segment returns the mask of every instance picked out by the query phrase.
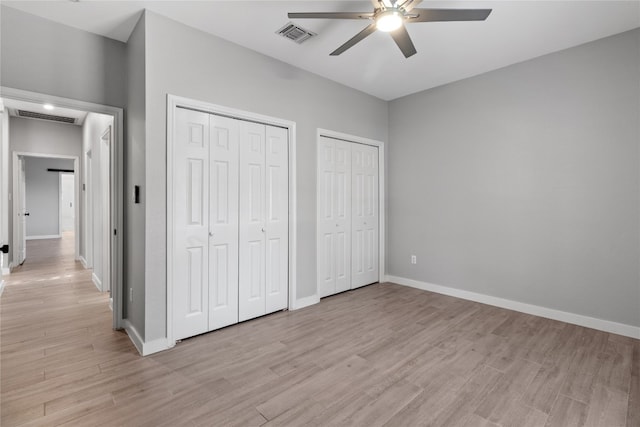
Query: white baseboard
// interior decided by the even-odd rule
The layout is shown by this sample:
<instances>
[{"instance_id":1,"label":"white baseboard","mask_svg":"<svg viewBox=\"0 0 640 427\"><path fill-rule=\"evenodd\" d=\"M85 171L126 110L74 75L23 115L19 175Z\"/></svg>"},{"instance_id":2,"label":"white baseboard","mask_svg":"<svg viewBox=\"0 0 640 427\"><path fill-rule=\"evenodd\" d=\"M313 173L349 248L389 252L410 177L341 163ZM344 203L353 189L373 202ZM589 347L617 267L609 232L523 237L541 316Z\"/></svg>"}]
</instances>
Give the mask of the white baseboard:
<instances>
[{"instance_id":1,"label":"white baseboard","mask_svg":"<svg viewBox=\"0 0 640 427\"><path fill-rule=\"evenodd\" d=\"M605 320L577 314L544 307L496 297L439 285L414 280L395 276L386 276L386 281L406 286L490 305L564 322L633 338L640 339L640 327Z\"/></svg>"},{"instance_id":2,"label":"white baseboard","mask_svg":"<svg viewBox=\"0 0 640 427\"><path fill-rule=\"evenodd\" d=\"M102 285L101 280L97 277L95 273L92 273L92 281L99 291L102 292Z\"/></svg>"},{"instance_id":3,"label":"white baseboard","mask_svg":"<svg viewBox=\"0 0 640 427\"><path fill-rule=\"evenodd\" d=\"M81 263L83 267L83 268L87 269L88 267L87 261L85 259L82 255L80 257L79 255L79 260Z\"/></svg>"},{"instance_id":4,"label":"white baseboard","mask_svg":"<svg viewBox=\"0 0 640 427\"><path fill-rule=\"evenodd\" d=\"M300 309L316 304L320 302L320 298L316 295L315 294L310 296L295 300L291 308L292 310L296 310Z\"/></svg>"},{"instance_id":5,"label":"white baseboard","mask_svg":"<svg viewBox=\"0 0 640 427\"><path fill-rule=\"evenodd\" d=\"M59 235L46 235L30 236L26 236L25 240L32 240L51 239L56 239L61 238L61 235L57 234Z\"/></svg>"},{"instance_id":6,"label":"white baseboard","mask_svg":"<svg viewBox=\"0 0 640 427\"><path fill-rule=\"evenodd\" d=\"M127 333L135 347L142 356L146 356L161 351L166 350L170 348L168 345L166 338L159 339L146 343L142 338L135 327L126 319L123 319L122 322L123 327Z\"/></svg>"},{"instance_id":7,"label":"white baseboard","mask_svg":"<svg viewBox=\"0 0 640 427\"><path fill-rule=\"evenodd\" d=\"M5 285L5 281L4 280L0 280L0 297L2 296L4 289Z\"/></svg>"},{"instance_id":8,"label":"white baseboard","mask_svg":"<svg viewBox=\"0 0 640 427\"><path fill-rule=\"evenodd\" d=\"M11 273L11 267L3 267L2 269L2 273L3 277L5 275L10 275Z\"/></svg>"}]
</instances>

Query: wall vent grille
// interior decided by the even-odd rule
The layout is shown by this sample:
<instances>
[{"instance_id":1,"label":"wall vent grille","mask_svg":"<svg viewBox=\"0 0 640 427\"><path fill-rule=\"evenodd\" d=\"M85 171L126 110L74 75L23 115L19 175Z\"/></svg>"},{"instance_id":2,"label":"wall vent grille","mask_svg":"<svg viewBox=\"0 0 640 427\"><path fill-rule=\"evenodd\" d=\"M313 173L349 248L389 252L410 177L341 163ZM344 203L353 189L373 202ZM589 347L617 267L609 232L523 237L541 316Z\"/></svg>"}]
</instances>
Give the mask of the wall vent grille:
<instances>
[{"instance_id":1,"label":"wall vent grille","mask_svg":"<svg viewBox=\"0 0 640 427\"><path fill-rule=\"evenodd\" d=\"M18 116L21 117L36 119L51 121L64 123L75 124L76 119L72 117L67 117L47 114L35 112L24 110L18 110Z\"/></svg>"},{"instance_id":2,"label":"wall vent grille","mask_svg":"<svg viewBox=\"0 0 640 427\"><path fill-rule=\"evenodd\" d=\"M305 29L298 26L290 22L275 32L279 35L300 44L312 37L317 35L317 34Z\"/></svg>"}]
</instances>

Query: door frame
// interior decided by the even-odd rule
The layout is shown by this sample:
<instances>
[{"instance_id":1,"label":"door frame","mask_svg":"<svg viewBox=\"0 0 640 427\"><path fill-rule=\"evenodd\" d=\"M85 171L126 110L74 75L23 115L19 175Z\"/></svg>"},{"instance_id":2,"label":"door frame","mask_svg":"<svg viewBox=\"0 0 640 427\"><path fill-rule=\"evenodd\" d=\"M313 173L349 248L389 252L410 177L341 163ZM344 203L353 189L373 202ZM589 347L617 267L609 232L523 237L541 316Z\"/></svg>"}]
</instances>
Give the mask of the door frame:
<instances>
[{"instance_id":1,"label":"door frame","mask_svg":"<svg viewBox=\"0 0 640 427\"><path fill-rule=\"evenodd\" d=\"M13 200L16 201L15 195L19 193L19 189L20 181L18 177L19 171L19 164L20 158L30 157L39 158L66 159L74 161L74 198L79 198L79 185L78 181L79 173L79 159L77 156L50 154L46 153L26 152L13 151L12 153L13 163L12 171L13 185ZM80 233L78 215L79 217L79 207L77 202L74 207L74 214L76 219L74 221L74 244L75 248L74 253L74 259L79 261L79 251ZM18 216L18 212L20 208L17 203L12 203L13 211L13 247L17 248L18 236L16 232L18 225L16 220ZM12 261L12 267L16 267L15 257ZM61 237L60 228L60 217L59 220L59 234ZM24 232L26 238L26 229ZM21 196L25 197L26 193ZM59 195L61 190L59 188Z\"/></svg>"},{"instance_id":2,"label":"door frame","mask_svg":"<svg viewBox=\"0 0 640 427\"><path fill-rule=\"evenodd\" d=\"M316 267L318 264L318 245L321 237L318 225L319 223L320 213L319 209L321 196L318 190L318 163L320 156L320 141L321 137L325 137L340 140L347 142L373 146L378 148L378 206L379 224L378 235L379 265L378 282L380 283L385 279L385 208L386 204L385 197L385 142L330 130L318 128L316 139L316 244ZM316 274L316 294L319 298L320 292L318 274Z\"/></svg>"},{"instance_id":3,"label":"door frame","mask_svg":"<svg viewBox=\"0 0 640 427\"><path fill-rule=\"evenodd\" d=\"M288 134L288 177L289 187L288 238L289 242L288 305L289 310L296 309L296 296L297 238L296 227L297 223L296 214L297 208L296 193L296 122L223 106L174 95L168 93L167 98L167 237L167 305L167 347L174 347L176 343L173 331L173 267L172 263L174 242L173 238L174 228L173 199L174 189L174 155L175 109L184 108L221 116L284 128Z\"/></svg>"},{"instance_id":4,"label":"door frame","mask_svg":"<svg viewBox=\"0 0 640 427\"><path fill-rule=\"evenodd\" d=\"M50 103L60 107L113 116L112 142L110 156L111 160L111 198L113 205L111 222L114 228L115 235L113 236L115 241L114 250L116 254L112 260L112 271L118 272L112 279L118 286L112 286L113 310L112 329L121 329L123 324L122 310L123 284L123 220L124 210L123 206L124 184L124 162L123 158L124 148L124 137L123 126L124 110L120 108L34 92L0 86L0 98L4 98L43 104ZM79 180L76 176L76 185L79 185ZM120 230L119 235L116 230Z\"/></svg>"}]
</instances>

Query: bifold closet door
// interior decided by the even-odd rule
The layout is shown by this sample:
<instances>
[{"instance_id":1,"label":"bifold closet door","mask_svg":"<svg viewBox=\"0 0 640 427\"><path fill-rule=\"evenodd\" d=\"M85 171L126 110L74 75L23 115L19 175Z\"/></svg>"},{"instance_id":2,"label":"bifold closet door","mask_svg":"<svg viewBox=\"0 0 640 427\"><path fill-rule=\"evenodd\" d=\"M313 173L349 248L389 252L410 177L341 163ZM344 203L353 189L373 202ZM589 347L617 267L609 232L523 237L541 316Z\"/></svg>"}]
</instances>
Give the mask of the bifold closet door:
<instances>
[{"instance_id":1,"label":"bifold closet door","mask_svg":"<svg viewBox=\"0 0 640 427\"><path fill-rule=\"evenodd\" d=\"M239 204L239 153L240 121L220 116L210 115L210 177L210 191L209 220L210 225L209 248L209 330L221 328L238 322L238 290L239 248L238 244L239 226L238 208Z\"/></svg>"},{"instance_id":2,"label":"bifold closet door","mask_svg":"<svg viewBox=\"0 0 640 427\"><path fill-rule=\"evenodd\" d=\"M378 255L379 235L379 203L378 148L364 144L352 143L352 238L352 276L351 289L377 282L379 278L379 259Z\"/></svg>"},{"instance_id":3,"label":"bifold closet door","mask_svg":"<svg viewBox=\"0 0 640 427\"><path fill-rule=\"evenodd\" d=\"M174 236L174 259L168 261L173 263L174 305L173 303L174 332L175 338L180 339L209 331L208 321L209 287L208 283L209 267L209 114L178 108L175 117L174 176L173 183L174 204L173 208Z\"/></svg>"},{"instance_id":4,"label":"bifold closet door","mask_svg":"<svg viewBox=\"0 0 640 427\"><path fill-rule=\"evenodd\" d=\"M317 245L318 257L318 278L320 298L351 289L351 143L321 136L319 146L318 173L318 240Z\"/></svg>"},{"instance_id":5,"label":"bifold closet door","mask_svg":"<svg viewBox=\"0 0 640 427\"><path fill-rule=\"evenodd\" d=\"M239 242L240 246L239 255L240 262L239 281L239 322L287 307L288 293L288 143L286 130L249 122L240 122L240 187L239 219L240 225Z\"/></svg>"},{"instance_id":6,"label":"bifold closet door","mask_svg":"<svg viewBox=\"0 0 640 427\"><path fill-rule=\"evenodd\" d=\"M288 133L285 129L177 108L175 118L174 162L172 188L173 196L173 261L173 313L174 337L178 339L196 335L286 308L288 304Z\"/></svg>"}]
</instances>

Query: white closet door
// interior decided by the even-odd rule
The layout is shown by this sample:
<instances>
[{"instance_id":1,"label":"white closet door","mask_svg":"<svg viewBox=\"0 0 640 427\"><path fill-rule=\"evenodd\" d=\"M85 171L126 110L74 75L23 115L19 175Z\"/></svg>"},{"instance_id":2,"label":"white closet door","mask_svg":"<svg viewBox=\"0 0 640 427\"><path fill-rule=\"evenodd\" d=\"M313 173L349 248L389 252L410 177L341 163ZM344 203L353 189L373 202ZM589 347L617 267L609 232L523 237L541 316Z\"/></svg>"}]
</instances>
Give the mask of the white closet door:
<instances>
[{"instance_id":1,"label":"white closet door","mask_svg":"<svg viewBox=\"0 0 640 427\"><path fill-rule=\"evenodd\" d=\"M240 122L240 175L239 186L240 190L239 211L240 230L239 231L239 322L266 314L265 281L265 239L266 235L265 194L265 126L248 122Z\"/></svg>"},{"instance_id":2,"label":"white closet door","mask_svg":"<svg viewBox=\"0 0 640 427\"><path fill-rule=\"evenodd\" d=\"M288 135L286 129L267 126L266 131L266 264L266 314L288 307Z\"/></svg>"},{"instance_id":3,"label":"white closet door","mask_svg":"<svg viewBox=\"0 0 640 427\"><path fill-rule=\"evenodd\" d=\"M351 288L351 152L350 143L321 136L320 140L318 170L318 205L319 209L318 226L318 277L320 296L323 297L347 290Z\"/></svg>"},{"instance_id":4,"label":"white closet door","mask_svg":"<svg viewBox=\"0 0 640 427\"><path fill-rule=\"evenodd\" d=\"M174 260L169 261L173 263L174 303L174 333L176 339L197 335L208 331L208 257L209 244L208 231L209 213L209 114L178 108L176 114L173 193L174 197Z\"/></svg>"},{"instance_id":5,"label":"white closet door","mask_svg":"<svg viewBox=\"0 0 640 427\"><path fill-rule=\"evenodd\" d=\"M352 278L351 287L356 288L379 281L378 235L379 231L378 196L378 147L353 143L352 148L352 263Z\"/></svg>"},{"instance_id":6,"label":"white closet door","mask_svg":"<svg viewBox=\"0 0 640 427\"><path fill-rule=\"evenodd\" d=\"M219 116L210 115L210 194L209 217L210 224L209 255L209 330L221 328L238 322L238 221L239 131L240 121Z\"/></svg>"}]
</instances>

